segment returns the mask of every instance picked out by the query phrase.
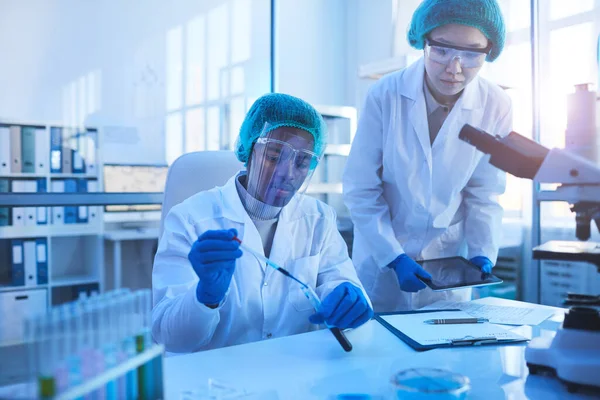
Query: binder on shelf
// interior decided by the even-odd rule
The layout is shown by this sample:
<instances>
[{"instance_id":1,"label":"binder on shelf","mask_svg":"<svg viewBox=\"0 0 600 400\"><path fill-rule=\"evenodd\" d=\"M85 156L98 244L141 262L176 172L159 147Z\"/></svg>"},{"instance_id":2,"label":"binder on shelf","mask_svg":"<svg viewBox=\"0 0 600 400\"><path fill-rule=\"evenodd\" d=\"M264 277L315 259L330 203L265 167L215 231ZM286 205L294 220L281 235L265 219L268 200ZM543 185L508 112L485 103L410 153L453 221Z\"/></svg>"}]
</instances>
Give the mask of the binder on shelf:
<instances>
[{"instance_id":1,"label":"binder on shelf","mask_svg":"<svg viewBox=\"0 0 600 400\"><path fill-rule=\"evenodd\" d=\"M12 248L11 267L11 281L13 286L22 286L25 284L24 273L23 240L12 240L11 244Z\"/></svg>"},{"instance_id":2,"label":"binder on shelf","mask_svg":"<svg viewBox=\"0 0 600 400\"><path fill-rule=\"evenodd\" d=\"M37 207L25 207L25 226L32 226L37 224ZM26 180L24 182L25 188L25 192L30 193L37 193L37 180Z\"/></svg>"},{"instance_id":3,"label":"binder on shelf","mask_svg":"<svg viewBox=\"0 0 600 400\"><path fill-rule=\"evenodd\" d=\"M62 166L63 162L62 157L62 128L58 127L50 127L50 173L62 173Z\"/></svg>"},{"instance_id":4,"label":"binder on shelf","mask_svg":"<svg viewBox=\"0 0 600 400\"><path fill-rule=\"evenodd\" d=\"M10 286L12 283L12 240L0 240L0 287L5 286Z\"/></svg>"},{"instance_id":5,"label":"binder on shelf","mask_svg":"<svg viewBox=\"0 0 600 400\"><path fill-rule=\"evenodd\" d=\"M48 215L47 207L37 207L37 222L36 220L37 225L46 225L48 221ZM37 181L37 193L46 193L47 189L46 178L39 178Z\"/></svg>"},{"instance_id":6,"label":"binder on shelf","mask_svg":"<svg viewBox=\"0 0 600 400\"><path fill-rule=\"evenodd\" d=\"M62 153L62 173L68 174L73 172L72 165L72 148L70 144L71 142L70 136L71 132L64 129L62 131L62 149L61 147Z\"/></svg>"},{"instance_id":7,"label":"binder on shelf","mask_svg":"<svg viewBox=\"0 0 600 400\"><path fill-rule=\"evenodd\" d=\"M11 171L11 151L10 138L11 136L9 127L1 126L0 129L0 175L8 175Z\"/></svg>"},{"instance_id":8,"label":"binder on shelf","mask_svg":"<svg viewBox=\"0 0 600 400\"><path fill-rule=\"evenodd\" d=\"M85 158L86 172L91 175L97 175L96 155L97 141L98 135L96 129L88 129L86 133L85 148Z\"/></svg>"},{"instance_id":9,"label":"binder on shelf","mask_svg":"<svg viewBox=\"0 0 600 400\"><path fill-rule=\"evenodd\" d=\"M22 172L21 153L21 126L10 126L10 132L11 166L10 171L13 173L18 173Z\"/></svg>"},{"instance_id":10,"label":"binder on shelf","mask_svg":"<svg viewBox=\"0 0 600 400\"><path fill-rule=\"evenodd\" d=\"M88 217L89 223L94 224L98 220L99 216L99 206L89 206L88 209ZM98 191L98 184L96 180L89 180L87 183L89 193L94 193Z\"/></svg>"},{"instance_id":11,"label":"binder on shelf","mask_svg":"<svg viewBox=\"0 0 600 400\"><path fill-rule=\"evenodd\" d=\"M25 286L33 286L37 285L37 263L36 244L36 240L27 240L23 242L24 266Z\"/></svg>"},{"instance_id":12,"label":"binder on shelf","mask_svg":"<svg viewBox=\"0 0 600 400\"><path fill-rule=\"evenodd\" d=\"M13 207L12 212L12 226L25 226L26 212L26 208L22 207ZM27 191L26 185L27 181L21 180L15 180L17 179L11 181L11 192L16 193L22 193Z\"/></svg>"},{"instance_id":13,"label":"binder on shelf","mask_svg":"<svg viewBox=\"0 0 600 400\"><path fill-rule=\"evenodd\" d=\"M0 226L6 226L11 225L11 209L8 207L0 207ZM0 193L6 193L10 192L10 180L6 178L0 178Z\"/></svg>"},{"instance_id":14,"label":"binder on shelf","mask_svg":"<svg viewBox=\"0 0 600 400\"><path fill-rule=\"evenodd\" d=\"M47 238L37 238L36 241L36 254L37 276L37 285L48 284L48 265Z\"/></svg>"},{"instance_id":15,"label":"binder on shelf","mask_svg":"<svg viewBox=\"0 0 600 400\"><path fill-rule=\"evenodd\" d=\"M72 224L77 223L78 206L64 206L64 224ZM77 193L77 183L75 179L65 179L64 182L64 193Z\"/></svg>"},{"instance_id":16,"label":"binder on shelf","mask_svg":"<svg viewBox=\"0 0 600 400\"><path fill-rule=\"evenodd\" d=\"M78 206L76 221L78 223L87 223L88 221L88 207L86 206ZM77 192L82 193L87 193L88 190L87 181L86 179L78 179L77 182Z\"/></svg>"},{"instance_id":17,"label":"binder on shelf","mask_svg":"<svg viewBox=\"0 0 600 400\"><path fill-rule=\"evenodd\" d=\"M73 158L73 173L86 173L86 165L85 160L86 158L87 136L85 131L76 133L73 141L74 145Z\"/></svg>"},{"instance_id":18,"label":"binder on shelf","mask_svg":"<svg viewBox=\"0 0 600 400\"><path fill-rule=\"evenodd\" d=\"M38 128L35 132L35 158L36 164L35 169L35 173L41 175L46 175L49 171L49 158L50 154L49 147L48 131L46 129L42 129Z\"/></svg>"},{"instance_id":19,"label":"binder on shelf","mask_svg":"<svg viewBox=\"0 0 600 400\"><path fill-rule=\"evenodd\" d=\"M36 141L35 137L36 129L33 127L28 127L26 126L21 128L21 172L28 173L34 173L36 168L35 151Z\"/></svg>"},{"instance_id":20,"label":"binder on shelf","mask_svg":"<svg viewBox=\"0 0 600 400\"><path fill-rule=\"evenodd\" d=\"M71 165L72 167L70 172L75 173L83 173L83 159L81 153L79 149L79 139L80 133L76 131L71 131L71 136L68 137L67 141L67 145L70 149L71 157Z\"/></svg>"},{"instance_id":21,"label":"binder on shelf","mask_svg":"<svg viewBox=\"0 0 600 400\"><path fill-rule=\"evenodd\" d=\"M64 213L65 211L63 205L58 207L52 207L52 224L56 225L60 225L64 224ZM64 180L51 180L51 191L54 193L60 193L65 192L65 184Z\"/></svg>"}]
</instances>

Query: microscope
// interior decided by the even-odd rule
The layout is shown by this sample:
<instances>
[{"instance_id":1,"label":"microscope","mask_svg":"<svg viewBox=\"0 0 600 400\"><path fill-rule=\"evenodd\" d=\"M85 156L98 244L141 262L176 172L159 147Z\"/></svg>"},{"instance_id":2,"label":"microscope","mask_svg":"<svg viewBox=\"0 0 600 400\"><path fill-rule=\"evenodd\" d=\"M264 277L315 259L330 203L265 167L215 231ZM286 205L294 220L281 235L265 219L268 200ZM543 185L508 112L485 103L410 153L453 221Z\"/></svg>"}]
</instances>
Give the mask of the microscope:
<instances>
[{"instance_id":1,"label":"microscope","mask_svg":"<svg viewBox=\"0 0 600 400\"><path fill-rule=\"evenodd\" d=\"M490 164L513 175L540 183L561 184L549 196L548 200L568 202L576 216L576 237L583 241L590 239L592 222L600 231L600 168L594 163L572 151L557 148L549 149L515 132L503 137L497 137L466 124L459 133L460 139L474 146L483 153L490 155ZM525 359L531 374L551 374L565 383L568 391L576 391L582 388L600 389L600 310L589 306L599 301L600 296L570 295L565 305L580 304L570 308L554 338L540 337L533 338L525 350ZM533 249L533 258L538 259L585 261L595 264L600 274L600 244L587 242L567 241L551 241Z\"/></svg>"}]
</instances>

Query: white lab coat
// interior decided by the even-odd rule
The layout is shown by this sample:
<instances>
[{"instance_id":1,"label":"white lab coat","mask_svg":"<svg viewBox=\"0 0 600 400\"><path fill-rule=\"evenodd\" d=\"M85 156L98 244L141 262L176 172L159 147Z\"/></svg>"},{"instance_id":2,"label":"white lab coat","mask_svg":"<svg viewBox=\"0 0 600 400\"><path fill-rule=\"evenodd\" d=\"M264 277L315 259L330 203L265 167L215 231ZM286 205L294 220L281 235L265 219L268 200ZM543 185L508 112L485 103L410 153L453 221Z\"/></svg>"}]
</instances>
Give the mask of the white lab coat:
<instances>
[{"instance_id":1,"label":"white lab coat","mask_svg":"<svg viewBox=\"0 0 600 400\"><path fill-rule=\"evenodd\" d=\"M227 294L217 309L211 309L197 301L195 291L198 279L188 259L188 254L193 244L202 233L208 230L235 228L245 245L264 255L260 235L240 201L233 176L224 186L196 194L173 208L165 219L164 232L160 240L153 271L153 295L152 334L157 342L165 344L167 350L174 352L190 352L238 344L310 331L318 328L307 319L315 311L301 291L298 284L274 270L260 263L251 254L245 254L238 260ZM296 207L297 195L281 212L270 254L270 259L287 269L298 278L311 285L322 300L340 283L347 281L362 288L348 254L346 245L336 227L336 217L333 209L322 202L307 196Z\"/></svg>"},{"instance_id":2,"label":"white lab coat","mask_svg":"<svg viewBox=\"0 0 600 400\"><path fill-rule=\"evenodd\" d=\"M467 300L471 295L470 290L434 292L427 288L415 294L400 291L395 273L386 266L400 254L405 253L416 260L461 255L468 257L486 256L494 263L497 257L503 211L496 198L505 190L505 174L488 163L489 158L457 137L465 122L492 134L507 135L512 129L512 111L510 98L497 86L478 76L467 86L448 116L432 146L430 142L425 98L423 93L424 63L422 58L405 69L384 77L370 88L360 119L344 174L344 198L355 226L353 262L376 311L417 309L440 299Z\"/></svg>"}]
</instances>

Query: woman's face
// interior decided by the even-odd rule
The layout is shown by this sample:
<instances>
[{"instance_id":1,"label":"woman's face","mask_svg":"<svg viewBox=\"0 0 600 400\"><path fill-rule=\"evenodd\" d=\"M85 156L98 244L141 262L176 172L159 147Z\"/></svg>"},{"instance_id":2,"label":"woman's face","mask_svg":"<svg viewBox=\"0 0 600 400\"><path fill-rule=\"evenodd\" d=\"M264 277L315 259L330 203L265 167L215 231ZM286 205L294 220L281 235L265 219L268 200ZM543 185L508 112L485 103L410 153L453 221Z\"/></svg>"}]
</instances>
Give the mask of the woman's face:
<instances>
[{"instance_id":1,"label":"woman's face","mask_svg":"<svg viewBox=\"0 0 600 400\"><path fill-rule=\"evenodd\" d=\"M446 102L455 99L458 94L477 76L482 66L467 68L463 66L458 58L451 59L446 63L435 62L426 50L425 52L425 64L427 83L429 88L438 101ZM488 40L482 32L476 28L464 25L454 24L447 24L433 30L428 36L428 38L446 45L455 46L462 48L485 49L488 45Z\"/></svg>"}]
</instances>

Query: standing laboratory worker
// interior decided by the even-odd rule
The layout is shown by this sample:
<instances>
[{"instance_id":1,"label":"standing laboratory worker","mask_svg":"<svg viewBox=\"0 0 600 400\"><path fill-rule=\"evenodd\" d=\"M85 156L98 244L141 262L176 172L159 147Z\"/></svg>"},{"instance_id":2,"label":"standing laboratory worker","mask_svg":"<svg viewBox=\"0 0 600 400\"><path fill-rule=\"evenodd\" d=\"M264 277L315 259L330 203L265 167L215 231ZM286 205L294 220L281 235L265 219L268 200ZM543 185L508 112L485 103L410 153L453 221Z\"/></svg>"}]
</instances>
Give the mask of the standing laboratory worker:
<instances>
[{"instance_id":1,"label":"standing laboratory worker","mask_svg":"<svg viewBox=\"0 0 600 400\"><path fill-rule=\"evenodd\" d=\"M154 339L173 352L190 352L216 348L310 331L324 323L344 329L357 327L370 319L373 311L358 279L345 243L337 229L335 213L331 207L303 193L326 145L326 125L316 110L306 102L285 94L269 94L260 98L252 105L242 125L236 148L236 157L247 165L247 170L235 175L222 187L199 193L172 208L166 218L153 269L153 287L154 303L152 329ZM322 301L322 307L316 313L299 284L266 265L249 252L243 252L235 238L240 238L245 246L270 259L313 288Z\"/></svg>"},{"instance_id":2,"label":"standing laboratory worker","mask_svg":"<svg viewBox=\"0 0 600 400\"><path fill-rule=\"evenodd\" d=\"M488 159L474 147L461 141L457 136L465 123L497 135L507 135L512 129L512 112L510 99L498 86L477 75L486 61L492 62L501 54L505 39L505 24L496 0L424 0L414 12L407 37L412 47L423 50L423 57L403 70L385 76L370 88L360 117L357 131L344 174L344 197L355 227L353 258L359 276L372 301L375 311L387 311L417 309L438 300L469 300L471 293L468 289L444 292L433 292L417 277L431 277L414 260L462 255L469 258L484 271L490 272L497 257L503 210L497 200L505 188L505 174L488 163Z\"/></svg>"}]
</instances>

